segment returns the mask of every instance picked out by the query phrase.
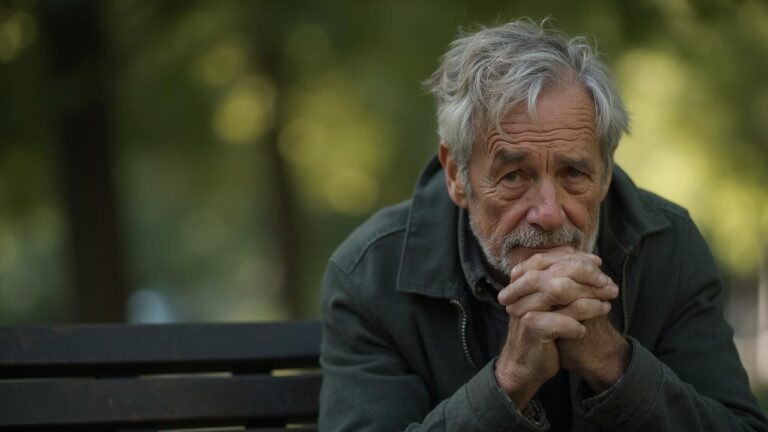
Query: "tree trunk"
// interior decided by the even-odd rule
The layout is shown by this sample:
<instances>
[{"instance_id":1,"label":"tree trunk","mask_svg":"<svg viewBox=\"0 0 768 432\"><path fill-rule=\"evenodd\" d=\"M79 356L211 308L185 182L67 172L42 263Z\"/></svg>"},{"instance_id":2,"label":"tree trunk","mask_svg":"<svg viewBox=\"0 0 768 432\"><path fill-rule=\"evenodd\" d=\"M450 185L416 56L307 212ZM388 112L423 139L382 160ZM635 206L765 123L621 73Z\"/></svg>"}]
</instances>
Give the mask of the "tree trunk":
<instances>
[{"instance_id":1,"label":"tree trunk","mask_svg":"<svg viewBox=\"0 0 768 432\"><path fill-rule=\"evenodd\" d=\"M285 71L281 71L282 57L279 50L279 43L274 46L262 55L262 62L265 66L265 72L275 88L275 100L273 120L266 136L266 158L269 169L267 176L271 185L270 198L272 212L271 219L277 231L276 237L282 268L280 292L280 300L285 310L292 319L305 317L304 305L308 302L303 298L303 293L300 286L301 280L299 272L302 267L302 256L299 244L301 225L289 167L280 154L278 147L279 134L287 120L283 102L286 85Z\"/></svg>"},{"instance_id":2,"label":"tree trunk","mask_svg":"<svg viewBox=\"0 0 768 432\"><path fill-rule=\"evenodd\" d=\"M124 321L128 290L126 281L115 193L110 117L111 106L109 53L106 48L102 14L102 2L95 0L47 0L40 3L41 32L48 51L51 106L58 150L63 205L67 219L68 235L69 282L73 306L72 320L79 322L111 322Z\"/></svg>"}]
</instances>

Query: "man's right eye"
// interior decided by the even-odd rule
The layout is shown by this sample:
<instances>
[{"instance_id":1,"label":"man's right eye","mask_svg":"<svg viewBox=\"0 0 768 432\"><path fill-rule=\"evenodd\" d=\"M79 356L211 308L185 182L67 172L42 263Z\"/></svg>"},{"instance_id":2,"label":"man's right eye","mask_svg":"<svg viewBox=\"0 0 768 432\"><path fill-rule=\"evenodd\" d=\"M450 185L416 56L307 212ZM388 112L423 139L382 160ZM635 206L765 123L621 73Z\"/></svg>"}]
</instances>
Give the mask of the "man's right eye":
<instances>
[{"instance_id":1,"label":"man's right eye","mask_svg":"<svg viewBox=\"0 0 768 432\"><path fill-rule=\"evenodd\" d=\"M518 171L513 171L504 175L503 180L507 182L516 182L520 180L521 178L521 173Z\"/></svg>"}]
</instances>

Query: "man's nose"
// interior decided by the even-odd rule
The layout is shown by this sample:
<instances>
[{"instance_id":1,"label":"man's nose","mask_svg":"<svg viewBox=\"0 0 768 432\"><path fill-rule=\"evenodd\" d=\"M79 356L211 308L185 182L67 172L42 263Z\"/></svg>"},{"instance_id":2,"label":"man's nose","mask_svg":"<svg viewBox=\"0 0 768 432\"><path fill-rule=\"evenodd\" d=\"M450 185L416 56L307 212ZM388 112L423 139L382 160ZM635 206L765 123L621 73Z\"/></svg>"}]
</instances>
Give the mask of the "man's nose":
<instances>
[{"instance_id":1,"label":"man's nose","mask_svg":"<svg viewBox=\"0 0 768 432\"><path fill-rule=\"evenodd\" d=\"M527 222L531 225L545 231L550 231L558 228L563 224L565 217L558 191L556 185L552 182L548 180L540 180L536 184L530 196L531 202L526 218Z\"/></svg>"}]
</instances>

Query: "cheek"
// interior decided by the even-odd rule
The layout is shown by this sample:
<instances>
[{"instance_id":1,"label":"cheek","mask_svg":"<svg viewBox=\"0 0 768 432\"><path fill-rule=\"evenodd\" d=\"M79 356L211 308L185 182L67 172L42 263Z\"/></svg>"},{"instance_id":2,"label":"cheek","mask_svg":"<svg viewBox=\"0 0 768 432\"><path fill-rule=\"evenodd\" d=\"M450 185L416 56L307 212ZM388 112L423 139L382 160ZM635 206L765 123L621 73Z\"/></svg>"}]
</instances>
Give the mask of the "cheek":
<instances>
[{"instance_id":1,"label":"cheek","mask_svg":"<svg viewBox=\"0 0 768 432\"><path fill-rule=\"evenodd\" d=\"M562 205L567 218L574 226L583 231L592 230L596 220L599 207L599 197L597 196L588 199L569 199Z\"/></svg>"},{"instance_id":2,"label":"cheek","mask_svg":"<svg viewBox=\"0 0 768 432\"><path fill-rule=\"evenodd\" d=\"M483 212L488 222L488 228L491 234L495 237L499 237L504 236L518 228L521 223L525 218L525 207L520 200L516 201L495 200L487 203L483 207Z\"/></svg>"}]
</instances>

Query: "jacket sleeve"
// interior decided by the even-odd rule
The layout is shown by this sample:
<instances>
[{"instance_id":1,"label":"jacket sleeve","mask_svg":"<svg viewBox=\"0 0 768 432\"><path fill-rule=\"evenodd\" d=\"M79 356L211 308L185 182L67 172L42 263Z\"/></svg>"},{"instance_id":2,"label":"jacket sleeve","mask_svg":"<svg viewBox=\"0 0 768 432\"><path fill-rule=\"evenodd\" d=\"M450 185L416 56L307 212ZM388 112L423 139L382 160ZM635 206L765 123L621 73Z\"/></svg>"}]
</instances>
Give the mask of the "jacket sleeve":
<instances>
[{"instance_id":1,"label":"jacket sleeve","mask_svg":"<svg viewBox=\"0 0 768 432\"><path fill-rule=\"evenodd\" d=\"M452 395L443 401L433 401L424 381L411 370L384 327L356 298L355 289L344 272L331 262L326 271L323 281L322 311L323 315L323 339L321 351L321 364L323 372L323 382L321 391L319 427L320 431L407 431L411 432L422 431L542 431L550 429L546 419L537 425L522 416L498 386L495 380L492 361Z\"/></svg>"},{"instance_id":2,"label":"jacket sleeve","mask_svg":"<svg viewBox=\"0 0 768 432\"><path fill-rule=\"evenodd\" d=\"M722 301L722 283L714 261L704 240L689 219L680 251L683 261L676 287L640 287L640 289L676 289L679 293L673 309L655 346L646 348L633 338L628 338L632 348L631 364L622 379L605 395L589 398L587 386L581 381L577 391L582 402L576 404L581 416L605 430L629 432L634 431L768 431L768 423L750 391L747 376L741 364L733 342L733 332L723 318ZM634 313L647 313L639 310Z\"/></svg>"}]
</instances>

